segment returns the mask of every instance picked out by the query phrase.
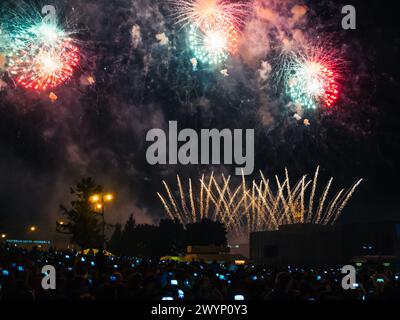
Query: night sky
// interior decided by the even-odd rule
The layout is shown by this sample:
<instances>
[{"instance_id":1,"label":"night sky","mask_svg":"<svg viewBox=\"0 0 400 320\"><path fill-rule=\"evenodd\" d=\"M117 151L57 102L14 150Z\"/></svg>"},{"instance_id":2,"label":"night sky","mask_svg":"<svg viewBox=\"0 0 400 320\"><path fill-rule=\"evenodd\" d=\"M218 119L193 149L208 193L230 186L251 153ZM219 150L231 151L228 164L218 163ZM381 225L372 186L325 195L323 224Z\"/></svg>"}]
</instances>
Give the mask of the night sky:
<instances>
[{"instance_id":1,"label":"night sky","mask_svg":"<svg viewBox=\"0 0 400 320\"><path fill-rule=\"evenodd\" d=\"M268 17L262 9L251 13L242 29L239 53L227 61L228 78L221 74L221 68L213 70L205 68L193 71L184 30L174 23L168 3L162 0L69 0L52 2L60 11L59 21L67 21L66 28L74 29L82 52L82 63L69 82L54 89L42 92L18 88L6 72L0 73L0 226L11 235L23 236L26 225L39 225L43 238L54 232L56 219L62 217L58 206L69 202L69 188L85 176L91 176L108 190L116 192L117 199L108 212L109 221L124 221L132 212L139 222L155 222L165 214L155 192L162 190L162 178L174 184L176 174L195 180L212 171L233 174L235 166L149 166L146 161L146 132L154 128L167 129L168 121L177 120L180 128L231 128L254 128L256 133L255 177L260 169L268 176L283 175L286 166L294 179L314 171L319 164L323 181L335 177L334 188L349 186L360 177L365 179L341 217L341 222L388 220L399 219L399 161L400 131L399 126L400 62L400 22L393 1L337 1L255 0L256 8L270 8ZM333 109L302 112L302 118L310 121L309 127L292 117L297 111L276 87L272 76L262 77L262 60L273 66L276 50L283 34L290 37L297 32L314 41L327 38L347 61L344 74L340 99ZM357 30L342 30L341 25L341 7L351 3L357 8ZM5 23L19 1L1 1L1 23ZM299 18L293 17L292 7L303 4L307 6L307 14ZM59 97L54 103L48 98L51 91ZM164 44L157 36L163 33L169 42ZM95 79L94 85L86 83L89 76ZM32 2L33 6L40 8L43 3Z\"/></svg>"}]
</instances>

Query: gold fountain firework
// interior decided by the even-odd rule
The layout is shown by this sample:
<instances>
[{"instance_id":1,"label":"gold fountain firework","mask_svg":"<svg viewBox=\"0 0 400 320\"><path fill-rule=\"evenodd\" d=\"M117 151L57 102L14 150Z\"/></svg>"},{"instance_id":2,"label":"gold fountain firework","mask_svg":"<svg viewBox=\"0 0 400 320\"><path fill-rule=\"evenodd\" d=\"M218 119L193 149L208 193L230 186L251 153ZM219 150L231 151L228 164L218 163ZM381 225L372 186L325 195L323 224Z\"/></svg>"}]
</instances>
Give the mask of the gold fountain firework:
<instances>
[{"instance_id":1,"label":"gold fountain firework","mask_svg":"<svg viewBox=\"0 0 400 320\"><path fill-rule=\"evenodd\" d=\"M357 188L363 179L356 181L349 189L343 188L331 198L330 194L333 178L329 180L321 194L317 193L318 187L319 166L313 177L309 179L306 174L298 181L292 185L287 169L282 180L276 175L273 180L268 179L261 171L259 180L246 181L246 177L242 174L241 182L234 187L230 176L222 175L216 178L213 172L209 177L202 176L196 185L189 179L187 189L182 183L181 178L177 175L177 187L175 193L164 180L163 182L166 194L157 193L169 218L179 220L183 225L198 222L205 218L224 223L228 231L239 235L248 234L255 231L278 230L280 225L303 223L328 225L335 224Z\"/></svg>"}]
</instances>

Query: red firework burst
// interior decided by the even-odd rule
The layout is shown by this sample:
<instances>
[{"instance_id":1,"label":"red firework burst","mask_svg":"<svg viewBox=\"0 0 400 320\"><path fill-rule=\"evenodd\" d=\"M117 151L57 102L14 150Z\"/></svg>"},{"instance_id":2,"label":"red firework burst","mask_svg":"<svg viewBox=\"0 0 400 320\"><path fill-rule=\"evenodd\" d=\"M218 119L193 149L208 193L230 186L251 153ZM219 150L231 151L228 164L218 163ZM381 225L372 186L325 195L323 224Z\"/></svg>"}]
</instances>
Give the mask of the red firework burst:
<instances>
[{"instance_id":1,"label":"red firework burst","mask_svg":"<svg viewBox=\"0 0 400 320\"><path fill-rule=\"evenodd\" d=\"M37 46L29 48L26 52L20 52L17 57L12 58L12 64L9 71L13 75L15 75L16 82L27 89L44 90L56 87L70 79L74 73L74 69L78 66L80 59L79 48L72 44L71 40L67 39L57 47Z\"/></svg>"},{"instance_id":2,"label":"red firework burst","mask_svg":"<svg viewBox=\"0 0 400 320\"><path fill-rule=\"evenodd\" d=\"M319 93L321 99L322 104L327 107L332 107L339 97L339 86L337 81L338 75L337 73L331 70L327 67L319 64L317 64L317 70L318 74L316 77L320 83L320 87L321 89Z\"/></svg>"},{"instance_id":3,"label":"red firework burst","mask_svg":"<svg viewBox=\"0 0 400 320\"><path fill-rule=\"evenodd\" d=\"M287 86L287 90L293 102L307 109L316 109L319 107L324 107L329 108L333 107L339 98L340 94L340 80L343 73L343 67L345 63L339 51L333 47L331 43L325 41L325 45L313 46L309 44L303 44L304 46L300 52L292 55L290 63L286 66Z\"/></svg>"}]
</instances>

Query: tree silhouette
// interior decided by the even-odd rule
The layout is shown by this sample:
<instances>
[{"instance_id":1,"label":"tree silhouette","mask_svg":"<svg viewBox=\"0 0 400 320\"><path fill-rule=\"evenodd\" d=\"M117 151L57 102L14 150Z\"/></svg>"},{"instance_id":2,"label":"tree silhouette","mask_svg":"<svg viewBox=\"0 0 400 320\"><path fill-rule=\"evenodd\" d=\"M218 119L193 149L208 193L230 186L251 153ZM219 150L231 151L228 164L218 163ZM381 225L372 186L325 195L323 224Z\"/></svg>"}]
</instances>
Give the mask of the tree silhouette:
<instances>
[{"instance_id":1,"label":"tree silhouette","mask_svg":"<svg viewBox=\"0 0 400 320\"><path fill-rule=\"evenodd\" d=\"M62 205L60 207L63 213L66 217L68 221L66 223L57 225L57 232L70 235L71 237L71 242L77 245L82 249L91 248L101 248L103 243L103 237L101 231L101 225L97 216L98 214L93 209L89 199L91 195L102 192L103 190L102 186L98 185L92 178L83 178L75 187L70 189L70 192L74 199L70 203L70 209Z\"/></svg>"},{"instance_id":2,"label":"tree silhouette","mask_svg":"<svg viewBox=\"0 0 400 320\"><path fill-rule=\"evenodd\" d=\"M198 223L191 224L187 225L186 230L182 224L176 220L161 220L158 226L142 224L137 225L132 214L122 230L121 225L117 225L112 236L108 247L111 252L119 255L136 256L140 256L149 258L158 257L169 255L179 255L185 253L186 245L227 245L226 230L224 224L205 219Z\"/></svg>"},{"instance_id":3,"label":"tree silhouette","mask_svg":"<svg viewBox=\"0 0 400 320\"><path fill-rule=\"evenodd\" d=\"M134 246L136 253L136 255L146 257L158 257L160 252L159 249L159 244L156 240L156 235L159 227L153 225L141 224L136 227L134 234L135 235Z\"/></svg>"},{"instance_id":4,"label":"tree silhouette","mask_svg":"<svg viewBox=\"0 0 400 320\"><path fill-rule=\"evenodd\" d=\"M177 220L161 220L158 228L156 236L156 240L158 244L158 256L169 255L175 255L180 254L185 252L184 239L185 235L185 231L183 225Z\"/></svg>"},{"instance_id":5,"label":"tree silhouette","mask_svg":"<svg viewBox=\"0 0 400 320\"><path fill-rule=\"evenodd\" d=\"M108 244L108 248L113 254L120 255L123 253L122 244L123 233L122 230L122 225L119 223L115 225L115 228L113 233Z\"/></svg>"},{"instance_id":6,"label":"tree silhouette","mask_svg":"<svg viewBox=\"0 0 400 320\"><path fill-rule=\"evenodd\" d=\"M185 237L185 241L186 245L227 245L227 233L226 228L224 224L218 221L213 221L208 219L204 219L200 221L202 222L189 224L186 227Z\"/></svg>"},{"instance_id":7,"label":"tree silhouette","mask_svg":"<svg viewBox=\"0 0 400 320\"><path fill-rule=\"evenodd\" d=\"M121 240L121 249L123 254L130 255L135 255L137 254L136 241L135 233L136 227L136 223L132 213L124 226L122 233Z\"/></svg>"}]
</instances>

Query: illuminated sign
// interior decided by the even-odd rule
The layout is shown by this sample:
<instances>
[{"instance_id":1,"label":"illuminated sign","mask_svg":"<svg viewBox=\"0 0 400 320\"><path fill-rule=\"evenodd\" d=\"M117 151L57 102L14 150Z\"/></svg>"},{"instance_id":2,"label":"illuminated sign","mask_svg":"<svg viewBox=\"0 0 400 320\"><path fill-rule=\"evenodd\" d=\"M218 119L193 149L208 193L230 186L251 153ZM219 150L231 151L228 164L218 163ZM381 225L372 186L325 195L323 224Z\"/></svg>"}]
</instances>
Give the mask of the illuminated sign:
<instances>
[{"instance_id":1,"label":"illuminated sign","mask_svg":"<svg viewBox=\"0 0 400 320\"><path fill-rule=\"evenodd\" d=\"M41 245L50 245L51 243L51 241L43 240L21 240L9 239L11 240L6 240L7 243L14 244L24 244Z\"/></svg>"}]
</instances>

